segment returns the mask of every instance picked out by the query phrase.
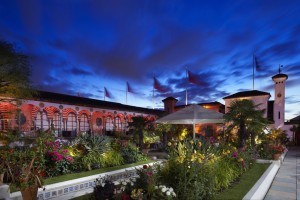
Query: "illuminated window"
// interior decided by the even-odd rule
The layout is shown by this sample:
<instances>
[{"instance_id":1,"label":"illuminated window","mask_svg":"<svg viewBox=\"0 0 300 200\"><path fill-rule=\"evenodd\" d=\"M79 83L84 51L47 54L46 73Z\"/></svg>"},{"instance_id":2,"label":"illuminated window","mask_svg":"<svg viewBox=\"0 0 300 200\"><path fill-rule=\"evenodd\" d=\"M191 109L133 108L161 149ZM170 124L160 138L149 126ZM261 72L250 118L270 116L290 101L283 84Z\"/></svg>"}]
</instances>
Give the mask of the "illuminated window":
<instances>
[{"instance_id":1,"label":"illuminated window","mask_svg":"<svg viewBox=\"0 0 300 200\"><path fill-rule=\"evenodd\" d=\"M106 118L106 131L113 131L113 121L111 117L110 116Z\"/></svg>"},{"instance_id":2,"label":"illuminated window","mask_svg":"<svg viewBox=\"0 0 300 200\"><path fill-rule=\"evenodd\" d=\"M86 114L82 114L80 118L80 128L79 126L80 131L88 131L89 129L89 123L88 118Z\"/></svg>"},{"instance_id":3,"label":"illuminated window","mask_svg":"<svg viewBox=\"0 0 300 200\"><path fill-rule=\"evenodd\" d=\"M122 131L122 127L121 118L120 117L116 117L115 120L115 124L117 132L118 131Z\"/></svg>"},{"instance_id":4,"label":"illuminated window","mask_svg":"<svg viewBox=\"0 0 300 200\"><path fill-rule=\"evenodd\" d=\"M53 116L53 123L55 130L58 130L60 127L60 113L59 112L55 112Z\"/></svg>"},{"instance_id":5,"label":"illuminated window","mask_svg":"<svg viewBox=\"0 0 300 200\"><path fill-rule=\"evenodd\" d=\"M37 117L35 123L36 121L36 128L38 129L45 130L49 129L49 123L47 114L44 110L43 112L39 112L37 113Z\"/></svg>"},{"instance_id":6,"label":"illuminated window","mask_svg":"<svg viewBox=\"0 0 300 200\"><path fill-rule=\"evenodd\" d=\"M67 120L66 129L67 131L71 131L76 129L76 117L75 113L69 113L68 116Z\"/></svg>"}]
</instances>

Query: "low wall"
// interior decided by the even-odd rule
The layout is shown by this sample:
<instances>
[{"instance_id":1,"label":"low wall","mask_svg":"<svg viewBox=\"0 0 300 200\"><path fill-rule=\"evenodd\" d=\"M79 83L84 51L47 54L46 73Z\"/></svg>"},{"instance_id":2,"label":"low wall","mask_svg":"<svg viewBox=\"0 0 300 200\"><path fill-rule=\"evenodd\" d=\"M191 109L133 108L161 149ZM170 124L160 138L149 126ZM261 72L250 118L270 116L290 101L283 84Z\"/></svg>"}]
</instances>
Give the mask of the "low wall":
<instances>
[{"instance_id":1,"label":"low wall","mask_svg":"<svg viewBox=\"0 0 300 200\"><path fill-rule=\"evenodd\" d=\"M269 189L281 165L287 152L286 150L284 153L284 155L283 153L278 161L264 160L258 159L257 162L260 163L272 163L260 178L247 194L244 196L243 200L263 200Z\"/></svg>"},{"instance_id":2,"label":"low wall","mask_svg":"<svg viewBox=\"0 0 300 200\"><path fill-rule=\"evenodd\" d=\"M53 200L57 199L58 200L68 199L83 195L92 192L95 185L95 179L102 177L109 176L111 181L117 181L127 179L131 177L136 177L136 168L140 168L144 165L139 165L137 166L113 171L99 174L67 181L44 186L46 187L45 191L41 188L39 188L38 195L38 200L45 200L49 199ZM15 192L10 195L11 200L22 200L21 192ZM147 164L152 165L153 163Z\"/></svg>"}]
</instances>

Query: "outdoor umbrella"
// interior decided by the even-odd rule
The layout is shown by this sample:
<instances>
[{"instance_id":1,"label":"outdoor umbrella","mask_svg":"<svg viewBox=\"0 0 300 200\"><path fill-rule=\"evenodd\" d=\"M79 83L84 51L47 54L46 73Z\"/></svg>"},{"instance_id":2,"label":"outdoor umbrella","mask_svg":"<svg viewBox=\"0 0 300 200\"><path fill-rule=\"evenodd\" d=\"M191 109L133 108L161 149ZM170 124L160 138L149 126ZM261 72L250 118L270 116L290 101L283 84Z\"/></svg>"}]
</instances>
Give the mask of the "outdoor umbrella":
<instances>
[{"instance_id":1,"label":"outdoor umbrella","mask_svg":"<svg viewBox=\"0 0 300 200\"><path fill-rule=\"evenodd\" d=\"M204 108L201 106L194 104L191 105L186 107L182 109L170 114L163 117L157 120L156 119L156 123L173 124L192 124L193 126L193 138L195 138L195 124L208 123L223 123L223 114L216 111Z\"/></svg>"}]
</instances>

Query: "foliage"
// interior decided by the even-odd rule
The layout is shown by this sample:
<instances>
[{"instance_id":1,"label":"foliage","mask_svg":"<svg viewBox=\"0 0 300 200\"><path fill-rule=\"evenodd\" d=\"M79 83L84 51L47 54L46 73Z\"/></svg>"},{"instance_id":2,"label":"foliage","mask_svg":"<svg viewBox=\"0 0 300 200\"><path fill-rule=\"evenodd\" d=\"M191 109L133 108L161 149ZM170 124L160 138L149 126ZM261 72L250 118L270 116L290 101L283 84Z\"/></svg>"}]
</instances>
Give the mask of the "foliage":
<instances>
[{"instance_id":1,"label":"foliage","mask_svg":"<svg viewBox=\"0 0 300 200\"><path fill-rule=\"evenodd\" d=\"M133 144L129 142L128 144L124 145L120 145L118 149L120 152L124 160L124 163L128 164L147 160L147 157L139 151L137 147Z\"/></svg>"},{"instance_id":2,"label":"foliage","mask_svg":"<svg viewBox=\"0 0 300 200\"><path fill-rule=\"evenodd\" d=\"M242 100L238 100L231 102L230 106L230 110L224 115L225 122L229 124L226 131L229 132L236 130L237 133L239 138L239 146L242 147L246 144L246 140L251 136L251 145L255 147L255 139L257 134L261 134L266 127L268 122L266 118L263 117L265 110L258 110L258 105L254 105L254 103L250 100L244 99Z\"/></svg>"},{"instance_id":3,"label":"foliage","mask_svg":"<svg viewBox=\"0 0 300 200\"><path fill-rule=\"evenodd\" d=\"M212 199L215 194L219 191L229 187L233 181L234 181L245 171L251 166L255 158L252 150L240 149L230 146L222 144L218 147L214 145L208 140L191 140L186 138L181 141L175 140L169 142L170 159L160 168L158 168L158 173L159 181L163 184L171 186L178 195L178 199Z\"/></svg>"},{"instance_id":4,"label":"foliage","mask_svg":"<svg viewBox=\"0 0 300 200\"><path fill-rule=\"evenodd\" d=\"M136 116L132 118L132 122L128 122L128 128L132 130L134 134L138 136L138 142L140 150L144 149L143 148L143 144L144 132L145 130L153 128L154 127L150 126L150 121L147 120L149 119L142 117L144 116Z\"/></svg>"},{"instance_id":5,"label":"foliage","mask_svg":"<svg viewBox=\"0 0 300 200\"><path fill-rule=\"evenodd\" d=\"M83 134L85 135L80 135L75 141L72 148L72 154L78 155L79 156L78 161L80 161L82 165L83 168L88 170L92 170L92 168L97 168L107 166L102 162L105 162L103 156L103 154L109 150L110 150L111 146L110 145L111 139L107 136L101 135L97 135Z\"/></svg>"},{"instance_id":6,"label":"foliage","mask_svg":"<svg viewBox=\"0 0 300 200\"><path fill-rule=\"evenodd\" d=\"M13 97L17 99L26 98L31 98L33 91L31 88L30 81L31 69L30 65L28 61L28 57L20 53L16 52L15 47L9 43L4 41L0 41L0 92L1 96L9 97ZM0 101L4 101L1 98Z\"/></svg>"},{"instance_id":7,"label":"foliage","mask_svg":"<svg viewBox=\"0 0 300 200\"><path fill-rule=\"evenodd\" d=\"M86 134L82 134L76 139L75 144L79 146L78 147L79 149L83 149L85 154L92 152L97 152L101 154L103 153L110 148L110 141L111 141L109 137L104 135L96 135Z\"/></svg>"},{"instance_id":8,"label":"foliage","mask_svg":"<svg viewBox=\"0 0 300 200\"><path fill-rule=\"evenodd\" d=\"M279 128L280 129L272 129L270 134L267 135L267 139L268 139L270 143L277 144L286 144L288 141L287 135L285 131L283 131Z\"/></svg>"},{"instance_id":9,"label":"foliage","mask_svg":"<svg viewBox=\"0 0 300 200\"><path fill-rule=\"evenodd\" d=\"M155 143L160 141L160 137L158 136L154 133L153 132L151 133L147 132L149 133L145 133L143 140L143 142L146 148L150 148L150 144Z\"/></svg>"},{"instance_id":10,"label":"foliage","mask_svg":"<svg viewBox=\"0 0 300 200\"><path fill-rule=\"evenodd\" d=\"M21 189L31 186L35 185L41 187L43 183L43 178L45 175L44 168L45 170L45 160L44 156L47 149L44 143L51 139L51 134L42 132L40 132L35 142L30 145L31 146L17 147L10 150L10 156L6 158L5 162L7 167L7 170L9 174L13 184L17 187Z\"/></svg>"},{"instance_id":11,"label":"foliage","mask_svg":"<svg viewBox=\"0 0 300 200\"><path fill-rule=\"evenodd\" d=\"M110 150L105 152L106 153L101 154L101 159L102 163L101 163L103 167L107 167L118 166L124 164L124 160L120 152L113 149Z\"/></svg>"},{"instance_id":12,"label":"foliage","mask_svg":"<svg viewBox=\"0 0 300 200\"><path fill-rule=\"evenodd\" d=\"M250 190L259 179L269 166L270 165L269 163L265 164L259 164L255 163L251 169L250 169L242 175L239 179L239 180L238 184L235 184L231 187L223 191L216 195L214 199L216 200L233 199L243 199L243 198Z\"/></svg>"},{"instance_id":13,"label":"foliage","mask_svg":"<svg viewBox=\"0 0 300 200\"><path fill-rule=\"evenodd\" d=\"M69 173L71 172L71 164L72 166L74 160L69 154L68 150L62 148L60 142L58 141L54 141L56 142L45 142L45 143L47 147L47 152L45 153L46 165L45 171L48 177L49 176L56 176Z\"/></svg>"},{"instance_id":14,"label":"foliage","mask_svg":"<svg viewBox=\"0 0 300 200\"><path fill-rule=\"evenodd\" d=\"M275 154L283 154L285 150L285 147L282 145L271 145L270 147L270 151L272 155Z\"/></svg>"}]
</instances>

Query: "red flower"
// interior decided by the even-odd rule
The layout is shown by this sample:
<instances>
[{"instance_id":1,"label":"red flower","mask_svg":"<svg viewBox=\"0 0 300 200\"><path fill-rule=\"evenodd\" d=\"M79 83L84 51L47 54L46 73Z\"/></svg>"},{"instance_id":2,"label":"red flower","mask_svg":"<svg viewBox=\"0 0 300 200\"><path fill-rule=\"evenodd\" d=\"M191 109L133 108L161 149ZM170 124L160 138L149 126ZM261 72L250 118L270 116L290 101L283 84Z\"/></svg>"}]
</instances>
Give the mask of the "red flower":
<instances>
[{"instance_id":1,"label":"red flower","mask_svg":"<svg viewBox=\"0 0 300 200\"><path fill-rule=\"evenodd\" d=\"M125 194L122 196L122 200L130 200L130 195L129 194Z\"/></svg>"},{"instance_id":2,"label":"red flower","mask_svg":"<svg viewBox=\"0 0 300 200\"><path fill-rule=\"evenodd\" d=\"M143 165L143 169L147 169L148 167L148 165Z\"/></svg>"}]
</instances>

